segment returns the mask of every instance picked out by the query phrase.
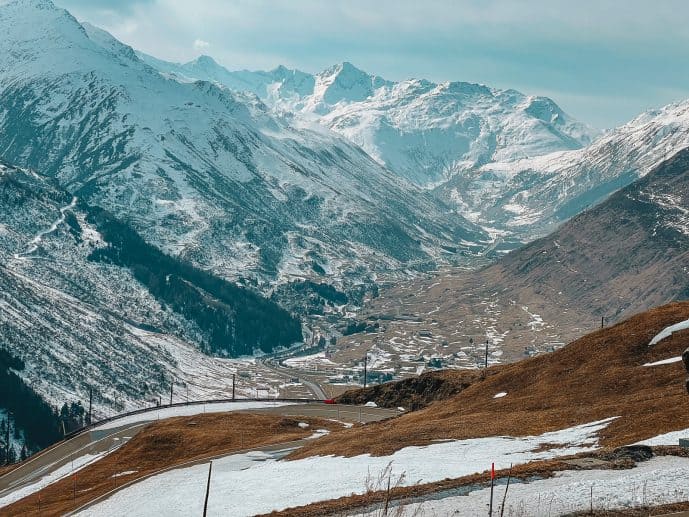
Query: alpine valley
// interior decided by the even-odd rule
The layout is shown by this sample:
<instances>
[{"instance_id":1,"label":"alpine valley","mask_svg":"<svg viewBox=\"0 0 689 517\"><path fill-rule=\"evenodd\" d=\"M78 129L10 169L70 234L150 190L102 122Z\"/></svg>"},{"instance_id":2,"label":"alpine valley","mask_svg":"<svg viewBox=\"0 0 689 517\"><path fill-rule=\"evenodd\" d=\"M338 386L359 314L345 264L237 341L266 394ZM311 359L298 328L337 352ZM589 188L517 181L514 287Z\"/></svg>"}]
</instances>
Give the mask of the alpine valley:
<instances>
[{"instance_id":1,"label":"alpine valley","mask_svg":"<svg viewBox=\"0 0 689 517\"><path fill-rule=\"evenodd\" d=\"M640 302L638 289L624 289L613 305L600 302L601 288L572 289L589 257L561 252L626 235L630 260L611 261L596 282L627 281L632 272L648 272L672 260L674 278L686 269L680 245L686 245L686 149L689 145L689 102L646 112L622 127L603 132L575 120L550 99L466 82L390 81L343 62L314 75L280 66L270 71L230 71L207 56L180 65L137 52L97 27L81 22L49 0L0 0L0 246L0 402L0 410L11 411L28 447L35 450L49 442L20 407L33 407L48 422L61 404L93 399L97 417L170 399L218 398L232 395L317 396L328 377L355 382L364 346L379 351L372 367L395 379L423 371L429 363L472 368L489 337L493 363L518 358L524 338L503 347L515 312L524 318L533 350L544 351L585 333L584 322L603 314L616 318L685 296L687 285L643 284L654 295ZM533 307L546 307L558 299L532 287L541 282L567 298L569 313L551 309L545 322ZM595 225L617 217L626 233L610 234ZM313 357L328 363L328 374L312 373ZM468 299L482 314L464 314L457 306ZM496 303L496 292L512 293Z\"/></svg>"}]
</instances>

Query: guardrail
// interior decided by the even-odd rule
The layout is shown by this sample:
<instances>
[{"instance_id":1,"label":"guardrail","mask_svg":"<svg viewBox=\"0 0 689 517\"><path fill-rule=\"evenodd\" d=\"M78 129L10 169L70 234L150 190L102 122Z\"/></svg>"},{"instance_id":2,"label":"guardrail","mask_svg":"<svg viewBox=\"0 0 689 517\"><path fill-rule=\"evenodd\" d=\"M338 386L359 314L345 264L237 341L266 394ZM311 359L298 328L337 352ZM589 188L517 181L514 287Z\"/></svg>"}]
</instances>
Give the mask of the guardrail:
<instances>
[{"instance_id":1,"label":"guardrail","mask_svg":"<svg viewBox=\"0 0 689 517\"><path fill-rule=\"evenodd\" d=\"M229 398L225 399L214 399L195 401L176 402L171 404L164 404L138 409L123 413L118 414L86 425L76 430L66 434L62 440L56 444L74 437L101 425L126 417L156 411L162 409L169 408L211 404L251 402L271 402L306 403L322 403L323 399L289 398L234 398L236 399Z\"/></svg>"}]
</instances>

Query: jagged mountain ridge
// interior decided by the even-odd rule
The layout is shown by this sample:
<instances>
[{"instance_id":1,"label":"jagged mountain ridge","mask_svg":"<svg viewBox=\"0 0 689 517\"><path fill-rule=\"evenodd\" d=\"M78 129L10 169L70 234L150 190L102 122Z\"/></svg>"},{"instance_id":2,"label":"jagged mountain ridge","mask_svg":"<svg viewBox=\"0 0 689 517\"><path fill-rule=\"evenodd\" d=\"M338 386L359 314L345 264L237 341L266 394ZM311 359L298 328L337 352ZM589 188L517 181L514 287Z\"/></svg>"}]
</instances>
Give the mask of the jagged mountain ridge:
<instances>
[{"instance_id":1,"label":"jagged mountain ridge","mask_svg":"<svg viewBox=\"0 0 689 517\"><path fill-rule=\"evenodd\" d=\"M408 180L426 187L445 181L461 171L490 162L537 156L558 150L578 149L589 143L599 132L574 120L547 97L528 96L514 90L499 90L482 85L462 82L435 83L416 79L394 82L367 73L346 62L331 67L315 75L279 67L270 71L229 71L206 55L186 64L169 63L138 52L142 59L158 70L184 81L202 80L215 81L237 91L249 90L277 110L301 115L333 130L359 145L378 161Z\"/></svg>"},{"instance_id":2,"label":"jagged mountain ridge","mask_svg":"<svg viewBox=\"0 0 689 517\"><path fill-rule=\"evenodd\" d=\"M55 176L63 186L90 203L100 205L134 226L149 242L225 277L254 276L263 281L324 274L336 281L369 279L376 271L403 269L453 258L451 250L480 248L486 236L479 228L457 217L444 217L449 208L429 194L412 187L376 163L359 148L327 131L289 123L272 115L262 102L203 81L189 84L165 78L138 59L132 50L101 30L82 24L47 0L15 0L0 7L1 43L8 51L1 60L0 154L7 161Z\"/></svg>"},{"instance_id":3,"label":"jagged mountain ridge","mask_svg":"<svg viewBox=\"0 0 689 517\"><path fill-rule=\"evenodd\" d=\"M628 123L605 134L588 146L580 150L554 153L538 157L510 162L491 163L458 175L436 189L436 194L450 203L454 202L461 213L484 227L493 227L498 234L520 236L524 242L543 235L558 227L562 222L599 203L617 190L644 176L675 153L689 146L689 102L685 101L645 112Z\"/></svg>"},{"instance_id":4,"label":"jagged mountain ridge","mask_svg":"<svg viewBox=\"0 0 689 517\"><path fill-rule=\"evenodd\" d=\"M411 80L394 83L369 75L345 62L314 76L280 67L268 72L230 72L206 56L182 65L151 61L151 57L139 54L161 72L176 66L176 75L189 81L199 77L225 84L234 89L252 91L275 109L315 120L362 146L368 153L400 175L429 188L458 213L485 229L494 238L498 250L508 250L547 234L562 223L632 182L689 144L687 103L681 103L646 112L623 126L601 134L572 120L551 99L524 95L513 90L499 90L480 85L459 82L438 84L422 80ZM291 78L298 76L299 89Z\"/></svg>"}]
</instances>

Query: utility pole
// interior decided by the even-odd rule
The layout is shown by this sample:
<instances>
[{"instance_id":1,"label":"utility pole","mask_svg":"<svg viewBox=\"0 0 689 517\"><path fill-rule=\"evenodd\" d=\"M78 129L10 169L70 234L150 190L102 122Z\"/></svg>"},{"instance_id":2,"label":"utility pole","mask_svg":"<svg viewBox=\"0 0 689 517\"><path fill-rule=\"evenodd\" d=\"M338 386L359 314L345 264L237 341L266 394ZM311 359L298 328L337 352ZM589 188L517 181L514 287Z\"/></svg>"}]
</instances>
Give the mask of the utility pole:
<instances>
[{"instance_id":1,"label":"utility pole","mask_svg":"<svg viewBox=\"0 0 689 517\"><path fill-rule=\"evenodd\" d=\"M605 317L603 315L601 318L601 328L604 328L604 321Z\"/></svg>"},{"instance_id":2,"label":"utility pole","mask_svg":"<svg viewBox=\"0 0 689 517\"><path fill-rule=\"evenodd\" d=\"M170 391L170 406L172 406L173 398L173 392L174 380L175 379L171 380Z\"/></svg>"},{"instance_id":3,"label":"utility pole","mask_svg":"<svg viewBox=\"0 0 689 517\"><path fill-rule=\"evenodd\" d=\"M232 399L234 402L235 398L235 374L233 374L232 377Z\"/></svg>"},{"instance_id":4,"label":"utility pole","mask_svg":"<svg viewBox=\"0 0 689 517\"><path fill-rule=\"evenodd\" d=\"M367 351L364 358L364 382L363 387L366 388L367 386L367 363L368 351Z\"/></svg>"},{"instance_id":5,"label":"utility pole","mask_svg":"<svg viewBox=\"0 0 689 517\"><path fill-rule=\"evenodd\" d=\"M94 387L90 386L89 391L89 403L88 422L89 426L92 422L92 410L93 392L93 388Z\"/></svg>"},{"instance_id":6,"label":"utility pole","mask_svg":"<svg viewBox=\"0 0 689 517\"><path fill-rule=\"evenodd\" d=\"M7 420L6 447L6 464L9 464L9 458L10 436L10 413L8 412Z\"/></svg>"},{"instance_id":7,"label":"utility pole","mask_svg":"<svg viewBox=\"0 0 689 517\"><path fill-rule=\"evenodd\" d=\"M489 345L489 341L487 340L486 339L485 350L485 367L487 370L488 366L488 356L489 348L488 350Z\"/></svg>"}]
</instances>

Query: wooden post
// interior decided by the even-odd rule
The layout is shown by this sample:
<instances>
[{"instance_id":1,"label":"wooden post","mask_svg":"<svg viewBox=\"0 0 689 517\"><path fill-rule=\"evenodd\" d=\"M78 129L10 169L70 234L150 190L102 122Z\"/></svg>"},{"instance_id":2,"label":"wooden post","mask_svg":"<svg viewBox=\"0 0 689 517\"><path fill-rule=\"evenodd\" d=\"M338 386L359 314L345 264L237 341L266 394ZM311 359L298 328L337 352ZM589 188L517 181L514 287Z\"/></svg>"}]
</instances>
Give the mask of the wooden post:
<instances>
[{"instance_id":1,"label":"wooden post","mask_svg":"<svg viewBox=\"0 0 689 517\"><path fill-rule=\"evenodd\" d=\"M207 487L205 497L204 508L203 513L203 517L207 517L207 511L209 495L211 478L212 468L212 460L209 464L208 478L207 483Z\"/></svg>"},{"instance_id":2,"label":"wooden post","mask_svg":"<svg viewBox=\"0 0 689 517\"><path fill-rule=\"evenodd\" d=\"M503 517L505 508L506 500L507 495L510 484L511 475L512 469L512 463L510 466L510 470L509 470L507 482L503 498L502 505L500 513L500 517Z\"/></svg>"},{"instance_id":3,"label":"wooden post","mask_svg":"<svg viewBox=\"0 0 689 517\"><path fill-rule=\"evenodd\" d=\"M493 504L494 484L495 472L494 463L492 463L491 470L491 485L490 496L489 513L489 517L492 517L493 508Z\"/></svg>"},{"instance_id":4,"label":"wooden post","mask_svg":"<svg viewBox=\"0 0 689 517\"><path fill-rule=\"evenodd\" d=\"M604 328L604 316L602 316L601 319L601 328Z\"/></svg>"},{"instance_id":5,"label":"wooden post","mask_svg":"<svg viewBox=\"0 0 689 517\"><path fill-rule=\"evenodd\" d=\"M488 364L488 354L489 350L488 349L489 345L489 341L487 340L486 339L485 350L485 367L487 370Z\"/></svg>"},{"instance_id":6,"label":"wooden post","mask_svg":"<svg viewBox=\"0 0 689 517\"><path fill-rule=\"evenodd\" d=\"M234 373L232 376L232 399L234 402L235 398L235 379L236 375Z\"/></svg>"},{"instance_id":7,"label":"wooden post","mask_svg":"<svg viewBox=\"0 0 689 517\"><path fill-rule=\"evenodd\" d=\"M172 406L173 398L173 390L174 382L175 381L171 380L170 391L170 406Z\"/></svg>"}]
</instances>

